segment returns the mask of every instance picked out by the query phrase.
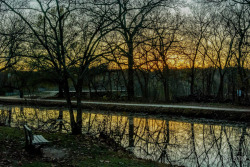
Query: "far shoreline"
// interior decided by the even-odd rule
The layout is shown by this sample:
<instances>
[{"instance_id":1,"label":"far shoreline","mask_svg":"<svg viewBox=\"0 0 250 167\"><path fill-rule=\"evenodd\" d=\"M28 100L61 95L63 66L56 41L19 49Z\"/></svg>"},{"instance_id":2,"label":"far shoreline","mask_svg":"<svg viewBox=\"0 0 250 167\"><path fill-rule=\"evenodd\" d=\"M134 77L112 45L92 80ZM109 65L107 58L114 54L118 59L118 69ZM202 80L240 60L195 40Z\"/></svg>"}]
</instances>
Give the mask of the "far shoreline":
<instances>
[{"instance_id":1,"label":"far shoreline","mask_svg":"<svg viewBox=\"0 0 250 167\"><path fill-rule=\"evenodd\" d=\"M167 115L180 116L190 118L202 118L219 120L232 121L250 123L250 108L232 108L231 106L226 108L220 107L221 108L216 107L212 107L190 106L185 106L176 104L174 105L164 105L154 104L143 104L137 103L139 104L127 103L123 103L101 102L85 101L81 104L83 109L99 110L111 111L122 112L126 112L134 114L137 113L141 113L151 115L159 114L160 115ZM0 97L0 104L5 105L24 105L31 106L52 107L63 107L67 108L67 104L64 100L34 99L27 99ZM72 101L73 107L76 107L76 102Z\"/></svg>"}]
</instances>

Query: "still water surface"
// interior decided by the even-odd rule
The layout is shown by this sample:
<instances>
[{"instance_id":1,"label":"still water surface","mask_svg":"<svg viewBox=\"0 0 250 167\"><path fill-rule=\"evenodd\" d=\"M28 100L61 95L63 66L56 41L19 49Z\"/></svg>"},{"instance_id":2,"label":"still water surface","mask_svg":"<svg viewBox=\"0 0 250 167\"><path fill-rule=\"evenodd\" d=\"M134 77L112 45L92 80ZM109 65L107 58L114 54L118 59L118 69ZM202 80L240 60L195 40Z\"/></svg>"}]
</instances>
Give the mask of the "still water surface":
<instances>
[{"instance_id":1,"label":"still water surface","mask_svg":"<svg viewBox=\"0 0 250 167\"><path fill-rule=\"evenodd\" d=\"M190 167L197 166L246 166L250 166L250 129L248 125L244 123L240 123L217 121L202 119L195 120L183 118L156 115L152 116L148 115L130 115L126 113L119 112L97 111L84 111L82 116L83 118L83 133L89 133L97 136L101 133L105 133L115 140L117 143L130 150L139 158L148 159L174 165L186 166ZM65 109L41 108L17 106L0 106L0 123L8 124L13 127L21 126L25 123L36 129L51 131L52 132L59 131L63 133L70 133L69 112Z\"/></svg>"}]
</instances>

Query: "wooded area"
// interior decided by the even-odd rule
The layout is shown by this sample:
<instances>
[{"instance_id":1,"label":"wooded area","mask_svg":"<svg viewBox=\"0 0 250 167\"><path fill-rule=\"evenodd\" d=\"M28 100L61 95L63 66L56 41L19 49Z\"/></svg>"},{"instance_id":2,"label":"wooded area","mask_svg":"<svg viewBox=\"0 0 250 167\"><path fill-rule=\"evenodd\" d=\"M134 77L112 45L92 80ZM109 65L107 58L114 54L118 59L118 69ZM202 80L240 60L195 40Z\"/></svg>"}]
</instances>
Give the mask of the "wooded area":
<instances>
[{"instance_id":1,"label":"wooded area","mask_svg":"<svg viewBox=\"0 0 250 167\"><path fill-rule=\"evenodd\" d=\"M153 97L169 102L174 100L181 101L185 98L202 99L212 99L222 102L229 98L232 102L249 104L250 59L249 55L250 47L250 0L194 0L186 1L178 0L174 1L168 0L18 0L0 0L0 15L2 23L0 27L0 64L2 73L11 74L10 78L20 92L20 97L28 83L27 79L40 76L40 80L49 80L58 85L62 97L66 98L70 114L72 134L81 134L82 122L82 111L81 106L82 92L85 87L96 89L102 84L102 88L112 91L125 88L127 100L135 100L139 95L147 101ZM77 115L75 120L71 102L72 98L69 91L73 89L76 93L77 105ZM163 98L159 98L159 95L154 95L154 89L164 93Z\"/></svg>"}]
</instances>

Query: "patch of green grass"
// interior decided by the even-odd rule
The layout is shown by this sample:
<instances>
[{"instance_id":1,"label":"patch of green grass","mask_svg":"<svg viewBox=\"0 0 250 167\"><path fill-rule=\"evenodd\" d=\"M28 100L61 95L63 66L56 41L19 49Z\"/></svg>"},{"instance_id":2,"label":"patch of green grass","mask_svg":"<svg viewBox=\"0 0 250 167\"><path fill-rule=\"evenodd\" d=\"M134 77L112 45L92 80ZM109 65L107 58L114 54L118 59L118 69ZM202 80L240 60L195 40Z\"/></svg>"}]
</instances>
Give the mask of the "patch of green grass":
<instances>
[{"instance_id":1,"label":"patch of green grass","mask_svg":"<svg viewBox=\"0 0 250 167\"><path fill-rule=\"evenodd\" d=\"M25 140L23 131L19 130L15 128L7 127L1 127L0 125L0 149L1 151L5 151L9 150L9 147L16 147L14 148L17 149L22 149L23 146L20 143ZM10 145L7 148L6 146Z\"/></svg>"},{"instance_id":2,"label":"patch of green grass","mask_svg":"<svg viewBox=\"0 0 250 167\"><path fill-rule=\"evenodd\" d=\"M0 140L7 139L17 139L19 138L20 140L20 137L24 137L24 132L19 130L15 128L8 127L4 127L0 126L0 133L1 131L0 136Z\"/></svg>"},{"instance_id":3,"label":"patch of green grass","mask_svg":"<svg viewBox=\"0 0 250 167\"><path fill-rule=\"evenodd\" d=\"M40 134L53 143L48 147L54 147L60 149L65 149L69 152L67 156L60 160L52 160L45 159L40 155L34 155L29 153L24 150L25 140L24 135L24 131L16 128L4 127L0 127L0 154L3 155L0 160L6 161L6 159L9 159L7 166L19 166L21 165L27 167L47 167L52 165L61 166L101 166L99 167L112 166L122 167L125 166L140 166L144 167L159 166L166 166L166 165L151 161L138 159L133 156L127 152L120 149L115 149L111 146L107 144L102 140L85 135L80 135L76 136L67 134L54 133L38 132L34 131L34 134Z\"/></svg>"}]
</instances>

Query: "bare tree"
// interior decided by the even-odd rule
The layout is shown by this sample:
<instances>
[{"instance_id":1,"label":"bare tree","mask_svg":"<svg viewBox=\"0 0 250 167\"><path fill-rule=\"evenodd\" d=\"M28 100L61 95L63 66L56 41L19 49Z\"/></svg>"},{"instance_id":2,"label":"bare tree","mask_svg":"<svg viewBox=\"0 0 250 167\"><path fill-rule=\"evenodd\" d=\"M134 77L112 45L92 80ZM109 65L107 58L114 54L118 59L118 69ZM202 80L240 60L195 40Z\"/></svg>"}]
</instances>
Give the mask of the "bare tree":
<instances>
[{"instance_id":1,"label":"bare tree","mask_svg":"<svg viewBox=\"0 0 250 167\"><path fill-rule=\"evenodd\" d=\"M20 19L19 19L14 15L6 11L1 10L0 13L1 24L0 27L0 71L3 71L11 67L17 63L19 61L20 57L25 49L25 47L22 43L25 33L25 27L22 23Z\"/></svg>"},{"instance_id":2,"label":"bare tree","mask_svg":"<svg viewBox=\"0 0 250 167\"><path fill-rule=\"evenodd\" d=\"M249 26L250 28L249 21L249 0L214 0L210 1L206 0L197 0L199 3L212 5L216 5L216 11L220 16L216 15L219 17L221 16L224 18L220 21L223 22L227 28L226 30L230 35L231 41L228 45L229 51L228 49L228 54L231 54L232 58L227 62L229 66L233 67L234 66L238 68L238 74L240 82L238 82L237 86L239 91L239 89L243 91L243 97L247 104L249 99L248 95L249 87L249 79L250 77L248 73L249 55ZM233 102L235 98L234 96L235 92L235 83L232 87ZM240 103L242 97L238 96L238 100Z\"/></svg>"},{"instance_id":3,"label":"bare tree","mask_svg":"<svg viewBox=\"0 0 250 167\"><path fill-rule=\"evenodd\" d=\"M178 48L179 42L181 39L180 34L178 34L183 23L183 21L178 13L174 15L171 12L167 13L163 13L165 14L157 13L156 12L156 17L152 19L155 20L153 24L153 37L149 46L151 47L151 53L157 69L158 74L163 86L164 90L165 97L165 101L170 101L170 67L169 68L170 61L174 61L178 55Z\"/></svg>"},{"instance_id":4,"label":"bare tree","mask_svg":"<svg viewBox=\"0 0 250 167\"><path fill-rule=\"evenodd\" d=\"M2 7L7 9L18 15L29 28L31 34L34 40L33 44L36 46L38 51L40 50L40 54L36 54L34 58L39 61L46 61L48 65L52 67L57 73L57 77L62 81L70 115L71 126L73 134L80 134L82 126L82 119L81 98L83 82L85 81L85 77L91 63L98 58L102 54L99 49L101 38L111 30L110 26L112 21L108 20L105 16L108 15L111 9L112 3L106 3L106 1L69 1L49 0L41 1L43 0L31 1L22 1L18 2L1 0ZM69 78L70 79L76 92L77 102L77 115L75 120L71 99L70 92ZM32 16L28 15L28 12L32 13Z\"/></svg>"},{"instance_id":5,"label":"bare tree","mask_svg":"<svg viewBox=\"0 0 250 167\"><path fill-rule=\"evenodd\" d=\"M208 28L209 25L212 19L212 18L209 11L196 4L195 5L190 7L192 7L192 17L189 17L188 22L187 20L188 24L186 26L186 31L184 31L185 35L185 39L183 40L182 47L183 53L189 61L190 69L190 94L194 96L195 90L195 80L196 72L199 62L197 61L201 59L200 49L201 51L201 45L206 35Z\"/></svg>"},{"instance_id":6,"label":"bare tree","mask_svg":"<svg viewBox=\"0 0 250 167\"><path fill-rule=\"evenodd\" d=\"M218 99L222 101L224 97L224 77L227 71L227 67L229 67L230 63L231 60L233 55L232 48L235 38L236 34L231 34L228 30L227 24L226 24L222 21L221 17L217 15L217 16L211 23L211 25L209 29L210 33L210 34L207 40L207 45L208 46L204 47L205 53L206 55L218 70L219 72L220 79L218 91L217 96Z\"/></svg>"},{"instance_id":7,"label":"bare tree","mask_svg":"<svg viewBox=\"0 0 250 167\"><path fill-rule=\"evenodd\" d=\"M135 73L138 81L139 82L142 94L142 97L147 101L149 98L149 87L150 75L153 68L153 64L151 59L150 48L149 49L147 45L142 45L137 49L139 50L138 53L140 53L138 57L135 59L136 63L136 69Z\"/></svg>"},{"instance_id":8,"label":"bare tree","mask_svg":"<svg viewBox=\"0 0 250 167\"><path fill-rule=\"evenodd\" d=\"M115 23L117 26L116 32L119 36L119 40L112 44L112 48L117 48L123 57L127 58L128 76L128 80L126 84L128 95L128 100L132 100L134 97L134 67L135 49L141 42L138 38L140 35L142 30L146 28L149 23L148 21L148 17L152 11L156 10L159 6L166 5L165 3L170 1L166 0L138 0L134 1L128 0L117 0L117 7L112 13L118 18Z\"/></svg>"}]
</instances>

